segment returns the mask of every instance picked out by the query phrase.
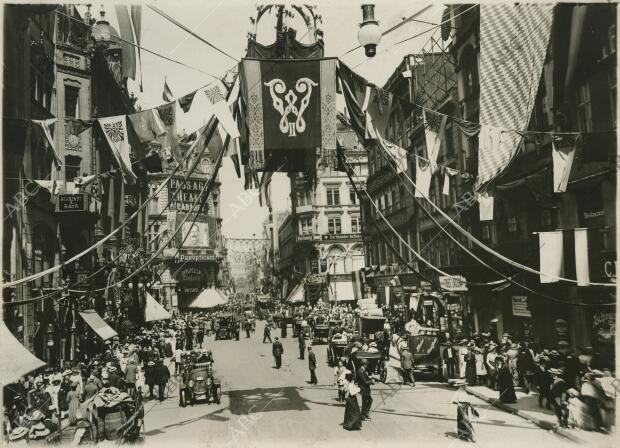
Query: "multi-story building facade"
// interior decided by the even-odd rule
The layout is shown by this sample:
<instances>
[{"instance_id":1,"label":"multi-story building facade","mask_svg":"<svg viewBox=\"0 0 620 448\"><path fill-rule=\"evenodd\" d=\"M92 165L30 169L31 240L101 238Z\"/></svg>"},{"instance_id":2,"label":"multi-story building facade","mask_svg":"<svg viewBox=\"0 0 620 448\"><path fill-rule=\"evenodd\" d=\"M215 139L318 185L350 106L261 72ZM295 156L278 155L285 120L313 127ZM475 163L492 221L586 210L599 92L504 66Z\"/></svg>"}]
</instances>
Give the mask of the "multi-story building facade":
<instances>
[{"instance_id":1,"label":"multi-story building facade","mask_svg":"<svg viewBox=\"0 0 620 448\"><path fill-rule=\"evenodd\" d=\"M317 167L316 184L310 188L300 173L290 174L291 215L284 220L279 229L280 271L288 273L289 289L304 276L313 275L311 283L322 284L329 274L330 284L326 289L325 300L355 300L350 273L364 267L364 253L362 241L360 206L357 195L345 172L339 171L319 163ZM367 175L367 152L358 141L355 133L344 124L338 122L338 137L344 149L346 159L355 171L356 177L355 182L365 183ZM317 294L313 294L316 300Z\"/></svg>"},{"instance_id":2,"label":"multi-story building facade","mask_svg":"<svg viewBox=\"0 0 620 448\"><path fill-rule=\"evenodd\" d=\"M172 241L163 250L160 256L163 273L159 295L160 301L172 311L185 310L193 299L206 288L220 287L222 279L220 271L224 245L221 229L222 221L220 214L220 187L219 176L214 180L214 184L206 204L201 213L197 214L200 204L197 200L213 173L213 160L206 150L195 169L184 183L184 179L194 161L189 157L184 166L175 173L168 185L164 186L149 204L148 211L148 219L150 230L148 236L149 246L147 250L154 253L172 237ZM160 186L162 181L167 178L177 164L173 162L160 173L149 174L148 191L151 196ZM181 153L185 154L193 141L186 137L180 137L179 144ZM173 236L174 230L182 224L181 230ZM157 147L159 143L153 143L152 147Z\"/></svg>"},{"instance_id":3,"label":"multi-story building facade","mask_svg":"<svg viewBox=\"0 0 620 448\"><path fill-rule=\"evenodd\" d=\"M77 191L74 178L103 173L115 167L112 154L95 127L88 128L88 123L100 116L120 115L134 112L134 99L130 98L124 80L115 75L109 61L115 56L120 61L118 34L103 18L95 23L88 11L83 19L74 5L6 5L4 31L5 51L3 104L6 112L4 152L5 180L4 189L5 219L3 255L5 270L4 280L14 280L48 269L79 253L113 230L123 220L126 195L110 195L113 183L118 194L123 187L120 179L99 180ZM86 331L69 306L57 302L63 283L76 285L105 262L104 252L102 248L85 255L51 274L3 291L7 300L29 300L45 294L50 298L8 308L4 316L8 326L25 346L50 364L57 364L72 357L75 351L75 336ZM56 119L51 126L54 147L60 167L56 169L52 150L44 136L32 120ZM78 284L78 289L90 289L99 277ZM95 307L98 300L80 301L80 307ZM76 129L74 120L82 120L86 128ZM126 232L136 231L135 225ZM135 193L128 190L129 198Z\"/></svg>"},{"instance_id":4,"label":"multi-story building facade","mask_svg":"<svg viewBox=\"0 0 620 448\"><path fill-rule=\"evenodd\" d=\"M570 26L574 5L560 4L554 7L552 34L528 130L535 131L573 131L581 133L566 192L553 194L551 186L552 173L551 136L526 139L512 164L492 186L496 205L492 221L480 222L474 211L473 234L495 250L523 264L538 268L539 249L537 232L561 229L567 239L571 229L588 228L590 278L591 282L611 282L615 281L616 146L616 5L586 5L583 33L571 36L578 31ZM513 268L519 282L540 295L509 284L502 288L482 287L471 292L476 331L494 327L499 334L506 332L553 347L560 341L567 341L573 349L593 347L613 357L613 335L615 307L601 305L615 302L615 291L605 287L581 286L566 282L540 283L539 277ZM480 8L474 9L456 18L452 52L458 67L459 88L458 97L464 118L478 122L479 78L478 68L480 29ZM466 274L471 281L490 281L498 278L466 255ZM470 138L465 147L470 171L475 174L477 167L477 138ZM570 50L575 58L571 84L566 86L569 41L578 45ZM514 303L527 302L528 311L524 312ZM489 256L476 248L477 255ZM506 270L505 265L494 264Z\"/></svg>"}]
</instances>

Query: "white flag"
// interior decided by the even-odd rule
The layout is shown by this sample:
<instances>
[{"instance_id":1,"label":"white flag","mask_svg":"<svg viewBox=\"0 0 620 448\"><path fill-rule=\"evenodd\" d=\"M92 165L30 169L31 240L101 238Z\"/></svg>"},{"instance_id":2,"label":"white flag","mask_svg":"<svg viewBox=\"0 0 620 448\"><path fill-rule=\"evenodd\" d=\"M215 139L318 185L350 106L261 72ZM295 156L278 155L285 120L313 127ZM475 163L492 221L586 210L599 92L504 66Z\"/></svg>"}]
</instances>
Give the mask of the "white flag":
<instances>
[{"instance_id":1,"label":"white flag","mask_svg":"<svg viewBox=\"0 0 620 448\"><path fill-rule=\"evenodd\" d=\"M108 143L119 165L125 183L132 184L136 182L137 178L132 170L130 156L131 148L129 144L126 122L126 115L120 115L118 116L106 117L98 119Z\"/></svg>"},{"instance_id":2,"label":"white flag","mask_svg":"<svg viewBox=\"0 0 620 448\"><path fill-rule=\"evenodd\" d=\"M428 113L423 108L423 116L425 131L426 145L428 157L431 167L431 173L435 173L437 170L437 160L441 146L446 122L448 116L440 114Z\"/></svg>"},{"instance_id":3,"label":"white flag","mask_svg":"<svg viewBox=\"0 0 620 448\"><path fill-rule=\"evenodd\" d=\"M240 137L237 124L234 119L231 112L231 105L228 104L225 98L224 93L226 90L221 81L216 81L205 88L204 91L209 103L208 110L218 118L220 124L224 130L232 139L236 139Z\"/></svg>"},{"instance_id":4,"label":"white flag","mask_svg":"<svg viewBox=\"0 0 620 448\"><path fill-rule=\"evenodd\" d=\"M540 283L548 283L559 282L558 277L564 276L564 263L563 240L563 231L552 231L548 232L539 232L539 239L540 265Z\"/></svg>"}]
</instances>

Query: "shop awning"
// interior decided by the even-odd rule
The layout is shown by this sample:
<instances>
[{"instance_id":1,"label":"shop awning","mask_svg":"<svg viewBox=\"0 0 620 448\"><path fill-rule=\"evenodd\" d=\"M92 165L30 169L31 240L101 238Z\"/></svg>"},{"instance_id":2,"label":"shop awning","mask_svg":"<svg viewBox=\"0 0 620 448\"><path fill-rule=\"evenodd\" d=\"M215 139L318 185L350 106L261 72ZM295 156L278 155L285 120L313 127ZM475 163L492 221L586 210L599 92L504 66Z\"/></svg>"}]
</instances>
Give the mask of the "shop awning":
<instances>
[{"instance_id":1,"label":"shop awning","mask_svg":"<svg viewBox=\"0 0 620 448\"><path fill-rule=\"evenodd\" d=\"M352 281L335 281L329 283L329 301L355 301L355 295Z\"/></svg>"},{"instance_id":2,"label":"shop awning","mask_svg":"<svg viewBox=\"0 0 620 448\"><path fill-rule=\"evenodd\" d=\"M228 301L227 297L220 291L214 288L204 290L195 298L189 303L188 308L196 308L207 309L216 307L222 305L226 304Z\"/></svg>"},{"instance_id":3,"label":"shop awning","mask_svg":"<svg viewBox=\"0 0 620 448\"><path fill-rule=\"evenodd\" d=\"M147 292L146 295L145 320L146 322L171 319L171 314L160 304Z\"/></svg>"},{"instance_id":4,"label":"shop awning","mask_svg":"<svg viewBox=\"0 0 620 448\"><path fill-rule=\"evenodd\" d=\"M31 353L16 339L3 322L0 325L0 339L2 342L2 349L0 352L0 384L5 385L12 383L21 377L38 368L47 364L36 357Z\"/></svg>"},{"instance_id":5,"label":"shop awning","mask_svg":"<svg viewBox=\"0 0 620 448\"><path fill-rule=\"evenodd\" d=\"M117 336L117 332L106 323L96 311L91 309L92 310L86 310L79 313L84 320L92 329L96 333L105 341L106 340Z\"/></svg>"},{"instance_id":6,"label":"shop awning","mask_svg":"<svg viewBox=\"0 0 620 448\"><path fill-rule=\"evenodd\" d=\"M304 303L305 301L305 289L304 285L300 284L298 284L293 290L289 296L288 295L287 302L290 303Z\"/></svg>"}]
</instances>

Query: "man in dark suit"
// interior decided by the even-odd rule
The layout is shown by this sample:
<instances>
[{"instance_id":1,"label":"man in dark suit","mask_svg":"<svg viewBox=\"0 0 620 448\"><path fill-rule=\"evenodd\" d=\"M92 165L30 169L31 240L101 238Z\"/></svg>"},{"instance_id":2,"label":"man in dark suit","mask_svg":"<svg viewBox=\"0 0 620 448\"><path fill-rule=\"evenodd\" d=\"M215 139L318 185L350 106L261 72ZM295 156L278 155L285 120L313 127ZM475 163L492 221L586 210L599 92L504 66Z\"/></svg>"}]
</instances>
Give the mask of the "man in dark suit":
<instances>
[{"instance_id":1,"label":"man in dark suit","mask_svg":"<svg viewBox=\"0 0 620 448\"><path fill-rule=\"evenodd\" d=\"M268 321L265 326L264 332L263 343L265 343L267 339L268 339L270 343L273 343L271 339L271 331L270 324Z\"/></svg>"},{"instance_id":2,"label":"man in dark suit","mask_svg":"<svg viewBox=\"0 0 620 448\"><path fill-rule=\"evenodd\" d=\"M278 338L279 337L275 337L275 340L272 346L272 352L275 359L277 369L280 369L282 361L283 347L281 343Z\"/></svg>"},{"instance_id":3,"label":"man in dark suit","mask_svg":"<svg viewBox=\"0 0 620 448\"><path fill-rule=\"evenodd\" d=\"M121 388L122 378L117 372L116 366L112 366L108 368L109 375L108 373L108 380L110 384L110 387Z\"/></svg>"},{"instance_id":4,"label":"man in dark suit","mask_svg":"<svg viewBox=\"0 0 620 448\"><path fill-rule=\"evenodd\" d=\"M302 360L304 360L305 348L306 347L305 338L303 334L303 332L299 332L298 337L299 346L300 358Z\"/></svg>"},{"instance_id":5,"label":"man in dark suit","mask_svg":"<svg viewBox=\"0 0 620 448\"><path fill-rule=\"evenodd\" d=\"M311 384L315 385L318 383L317 378L315 373L316 367L317 366L315 353L313 352L312 347L308 347L309 359L310 381Z\"/></svg>"},{"instance_id":6,"label":"man in dark suit","mask_svg":"<svg viewBox=\"0 0 620 448\"><path fill-rule=\"evenodd\" d=\"M168 382L170 378L170 373L168 367L163 364L163 361L159 361L158 365L155 367L156 371L156 376L158 387L159 400L162 401L164 400L164 393Z\"/></svg>"},{"instance_id":7,"label":"man in dark suit","mask_svg":"<svg viewBox=\"0 0 620 448\"><path fill-rule=\"evenodd\" d=\"M361 365L357 373L357 377L358 387L360 388L362 400L362 407L361 412L363 420L370 420L369 412L371 407L372 401L370 386L374 383L367 373L367 366L368 362L365 358L361 360Z\"/></svg>"}]
</instances>

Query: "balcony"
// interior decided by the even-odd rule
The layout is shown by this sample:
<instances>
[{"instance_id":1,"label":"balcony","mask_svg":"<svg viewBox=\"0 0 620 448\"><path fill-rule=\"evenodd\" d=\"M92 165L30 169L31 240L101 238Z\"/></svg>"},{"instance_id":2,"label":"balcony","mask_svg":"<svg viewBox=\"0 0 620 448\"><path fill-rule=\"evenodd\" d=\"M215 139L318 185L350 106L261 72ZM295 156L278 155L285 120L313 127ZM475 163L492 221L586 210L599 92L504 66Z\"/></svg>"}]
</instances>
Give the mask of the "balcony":
<instances>
[{"instance_id":1,"label":"balcony","mask_svg":"<svg viewBox=\"0 0 620 448\"><path fill-rule=\"evenodd\" d=\"M295 213L298 215L310 213L314 212L313 211L313 205L311 204L307 205L305 205L297 206L295 209Z\"/></svg>"}]
</instances>

